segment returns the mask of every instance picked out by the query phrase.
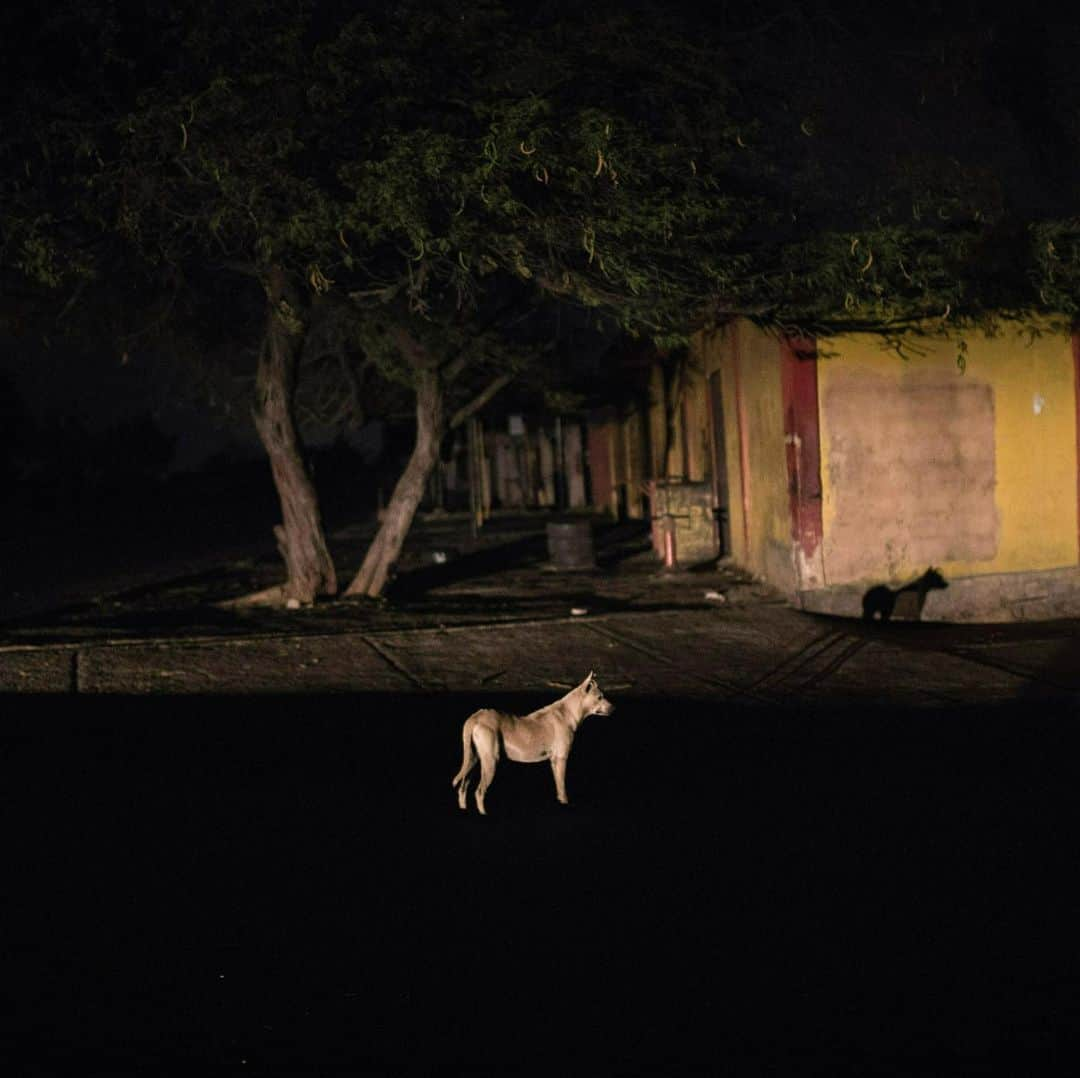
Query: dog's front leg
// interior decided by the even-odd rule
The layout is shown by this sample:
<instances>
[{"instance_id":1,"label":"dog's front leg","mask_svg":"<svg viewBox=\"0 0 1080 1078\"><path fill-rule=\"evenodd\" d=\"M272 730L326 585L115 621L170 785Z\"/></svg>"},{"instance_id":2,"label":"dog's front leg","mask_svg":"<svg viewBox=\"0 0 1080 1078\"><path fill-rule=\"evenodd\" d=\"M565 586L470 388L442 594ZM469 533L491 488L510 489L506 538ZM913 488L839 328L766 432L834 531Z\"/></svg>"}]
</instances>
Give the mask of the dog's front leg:
<instances>
[{"instance_id":1,"label":"dog's front leg","mask_svg":"<svg viewBox=\"0 0 1080 1078\"><path fill-rule=\"evenodd\" d=\"M551 757L551 765L555 783L557 796L558 801L563 804L568 804L565 781L567 758L566 756Z\"/></svg>"}]
</instances>

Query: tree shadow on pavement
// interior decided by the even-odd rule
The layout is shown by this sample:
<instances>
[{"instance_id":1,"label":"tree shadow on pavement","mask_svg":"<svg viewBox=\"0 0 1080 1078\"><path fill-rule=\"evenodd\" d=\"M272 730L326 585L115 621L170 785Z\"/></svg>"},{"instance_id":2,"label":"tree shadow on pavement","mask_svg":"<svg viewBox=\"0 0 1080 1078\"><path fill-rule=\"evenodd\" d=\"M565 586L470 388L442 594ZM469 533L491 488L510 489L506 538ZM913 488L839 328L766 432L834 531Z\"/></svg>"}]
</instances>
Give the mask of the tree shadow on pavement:
<instances>
[{"instance_id":1,"label":"tree shadow on pavement","mask_svg":"<svg viewBox=\"0 0 1080 1078\"><path fill-rule=\"evenodd\" d=\"M522 568L551 568L553 577L565 582L587 578L592 574L613 572L623 561L648 549L647 526L639 522L605 524L593 522L597 569L591 570L558 570L550 566L546 535L541 524L538 533L509 542L462 554L447 552L447 560L440 564L434 563L402 572L387 590L387 597L397 601L413 601L426 595L429 591L456 586L468 581ZM427 556L432 557L436 552L431 550Z\"/></svg>"},{"instance_id":2,"label":"tree shadow on pavement","mask_svg":"<svg viewBox=\"0 0 1080 1078\"><path fill-rule=\"evenodd\" d=\"M449 557L443 564L432 564L405 571L396 577L387 591L387 597L395 599L415 599L433 589L450 586L467 580L514 568L539 564L546 559L546 540L542 534L519 539L492 547Z\"/></svg>"}]
</instances>

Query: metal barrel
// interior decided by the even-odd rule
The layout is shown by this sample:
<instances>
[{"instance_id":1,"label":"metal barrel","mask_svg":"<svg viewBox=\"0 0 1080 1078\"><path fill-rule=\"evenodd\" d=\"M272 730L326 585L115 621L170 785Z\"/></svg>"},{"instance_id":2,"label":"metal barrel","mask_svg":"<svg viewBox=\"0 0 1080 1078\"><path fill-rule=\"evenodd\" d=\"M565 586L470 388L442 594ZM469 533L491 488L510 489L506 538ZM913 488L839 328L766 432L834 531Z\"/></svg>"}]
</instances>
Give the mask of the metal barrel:
<instances>
[{"instance_id":1,"label":"metal barrel","mask_svg":"<svg viewBox=\"0 0 1080 1078\"><path fill-rule=\"evenodd\" d=\"M548 553L552 566L559 569L587 569L594 568L596 563L591 520L567 520L549 522L546 526Z\"/></svg>"}]
</instances>

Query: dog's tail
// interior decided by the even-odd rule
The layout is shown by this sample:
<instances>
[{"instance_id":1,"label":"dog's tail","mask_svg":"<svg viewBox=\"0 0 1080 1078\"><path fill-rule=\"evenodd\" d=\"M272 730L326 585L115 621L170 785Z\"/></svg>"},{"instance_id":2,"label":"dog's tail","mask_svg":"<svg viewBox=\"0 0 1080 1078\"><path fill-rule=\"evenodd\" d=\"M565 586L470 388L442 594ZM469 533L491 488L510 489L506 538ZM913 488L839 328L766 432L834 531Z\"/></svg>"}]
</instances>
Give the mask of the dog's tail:
<instances>
[{"instance_id":1,"label":"dog's tail","mask_svg":"<svg viewBox=\"0 0 1080 1078\"><path fill-rule=\"evenodd\" d=\"M475 716L471 716L464 724L462 730L463 752L463 760L461 768L452 780L452 787L458 788L471 772L477 761L472 739L473 730L475 726Z\"/></svg>"}]
</instances>

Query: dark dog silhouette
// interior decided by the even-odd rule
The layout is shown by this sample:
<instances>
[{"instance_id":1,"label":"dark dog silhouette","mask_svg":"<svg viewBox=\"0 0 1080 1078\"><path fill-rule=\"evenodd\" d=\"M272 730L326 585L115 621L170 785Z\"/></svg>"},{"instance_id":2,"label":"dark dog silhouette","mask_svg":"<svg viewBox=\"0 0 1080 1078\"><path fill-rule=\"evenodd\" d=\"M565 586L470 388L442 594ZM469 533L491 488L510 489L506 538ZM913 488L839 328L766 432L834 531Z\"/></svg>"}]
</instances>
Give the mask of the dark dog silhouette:
<instances>
[{"instance_id":1,"label":"dark dog silhouette","mask_svg":"<svg viewBox=\"0 0 1080 1078\"><path fill-rule=\"evenodd\" d=\"M871 588L862 597L863 619L870 622L877 616L883 622L888 622L894 613L913 620L920 620L928 591L948 588L948 583L937 569L931 567L914 581L895 590L881 584Z\"/></svg>"}]
</instances>

